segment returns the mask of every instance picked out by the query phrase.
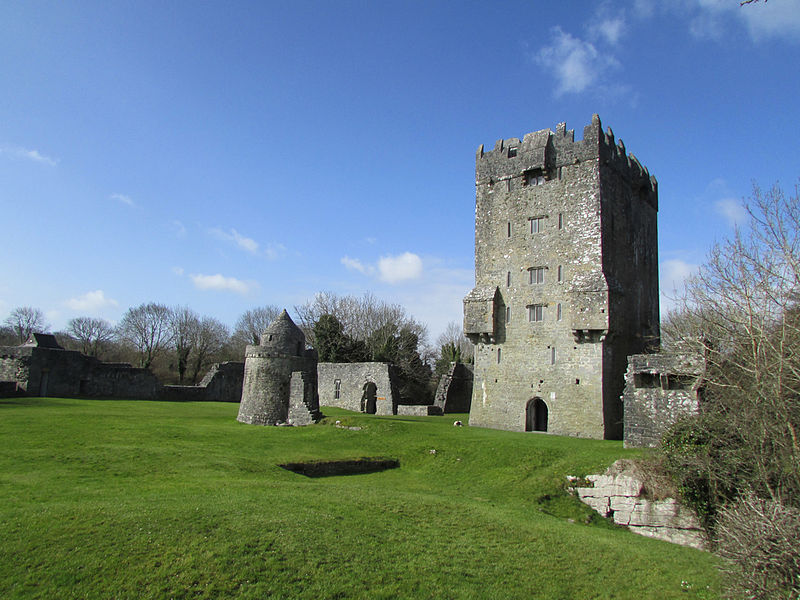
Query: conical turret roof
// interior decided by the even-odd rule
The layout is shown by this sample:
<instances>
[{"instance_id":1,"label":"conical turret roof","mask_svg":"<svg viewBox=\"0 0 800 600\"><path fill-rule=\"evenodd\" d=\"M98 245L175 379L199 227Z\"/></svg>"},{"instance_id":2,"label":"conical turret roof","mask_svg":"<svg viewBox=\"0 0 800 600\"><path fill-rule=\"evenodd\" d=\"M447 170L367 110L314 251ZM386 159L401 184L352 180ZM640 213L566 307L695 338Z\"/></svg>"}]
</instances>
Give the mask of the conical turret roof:
<instances>
[{"instance_id":1,"label":"conical turret roof","mask_svg":"<svg viewBox=\"0 0 800 600\"><path fill-rule=\"evenodd\" d=\"M269 347L274 350L293 355L301 355L305 349L305 337L303 333L297 325L292 320L285 309L281 313L263 332L261 338L261 346Z\"/></svg>"}]
</instances>

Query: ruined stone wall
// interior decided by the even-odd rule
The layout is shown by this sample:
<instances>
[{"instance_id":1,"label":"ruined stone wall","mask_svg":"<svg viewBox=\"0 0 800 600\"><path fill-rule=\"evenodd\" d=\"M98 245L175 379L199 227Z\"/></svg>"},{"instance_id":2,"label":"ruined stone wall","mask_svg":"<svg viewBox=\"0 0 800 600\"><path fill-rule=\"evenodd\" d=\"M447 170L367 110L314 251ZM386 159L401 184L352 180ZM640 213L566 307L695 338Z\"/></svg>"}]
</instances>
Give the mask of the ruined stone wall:
<instances>
[{"instance_id":1,"label":"ruined stone wall","mask_svg":"<svg viewBox=\"0 0 800 600\"><path fill-rule=\"evenodd\" d=\"M362 363L321 363L317 365L319 396L321 406L332 406L354 411L364 411L362 400L365 385L369 382L376 384L377 414L389 415L395 413L399 395L397 391L395 382L396 372L389 363L369 362ZM339 381L339 390L337 398L336 385Z\"/></svg>"},{"instance_id":2,"label":"ruined stone wall","mask_svg":"<svg viewBox=\"0 0 800 600\"><path fill-rule=\"evenodd\" d=\"M0 380L17 381L18 389L29 396L98 397L140 399L152 399L157 396L160 385L155 376L147 369L136 368L126 363L103 363L95 358L86 356L76 351L32 346L0 347Z\"/></svg>"},{"instance_id":3,"label":"ruined stone wall","mask_svg":"<svg viewBox=\"0 0 800 600\"><path fill-rule=\"evenodd\" d=\"M204 401L227 402L240 402L244 375L244 362L232 362L214 363L199 384L195 386L189 385L163 385L159 393L159 399L167 401Z\"/></svg>"},{"instance_id":4,"label":"ruined stone wall","mask_svg":"<svg viewBox=\"0 0 800 600\"><path fill-rule=\"evenodd\" d=\"M473 372L471 365L453 362L447 372L443 374L437 387L433 405L438 408L441 413L469 413L472 396Z\"/></svg>"},{"instance_id":5,"label":"ruined stone wall","mask_svg":"<svg viewBox=\"0 0 800 600\"><path fill-rule=\"evenodd\" d=\"M704 364L702 357L689 354L660 353L630 356L628 369L625 376L624 402L624 447L657 447L665 431L680 418L698 411L703 380Z\"/></svg>"},{"instance_id":6,"label":"ruined stone wall","mask_svg":"<svg viewBox=\"0 0 800 600\"><path fill-rule=\"evenodd\" d=\"M656 268L655 181L613 141L613 134L604 134L596 114L580 142L561 123L554 133L548 129L497 142L493 150L485 152L481 146L476 157L476 290L483 290L465 298L465 332L476 345L470 425L525 431L528 405L538 397L547 407L547 432L597 438L621 438L622 412L620 398L628 351L643 351L643 346L634 344L658 325L657 270L652 270L640 281L624 252L624 244L603 239L615 231L630 231L636 247L648 247L641 260ZM487 312L488 299L496 288L494 331L476 331L477 311ZM625 321L633 305L637 318ZM638 194L644 185L648 193Z\"/></svg>"}]
</instances>

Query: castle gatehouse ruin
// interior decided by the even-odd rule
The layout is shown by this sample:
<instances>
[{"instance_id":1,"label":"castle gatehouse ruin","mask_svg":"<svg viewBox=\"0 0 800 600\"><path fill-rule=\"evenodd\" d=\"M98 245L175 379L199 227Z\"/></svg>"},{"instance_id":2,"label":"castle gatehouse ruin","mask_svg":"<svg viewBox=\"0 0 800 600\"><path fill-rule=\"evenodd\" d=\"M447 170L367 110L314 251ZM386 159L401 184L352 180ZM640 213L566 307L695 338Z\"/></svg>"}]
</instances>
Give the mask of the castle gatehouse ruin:
<instances>
[{"instance_id":1,"label":"castle gatehouse ruin","mask_svg":"<svg viewBox=\"0 0 800 600\"><path fill-rule=\"evenodd\" d=\"M475 287L464 299L464 332L475 345L475 363L470 425L521 431L542 431L583 437L621 439L623 435L623 409L621 400L628 357L658 345L659 319L657 232L658 193L656 180L610 131L603 132L599 117L595 114L578 142L562 122L554 132L547 128L518 138L499 139L492 150L478 149L476 159Z\"/></svg>"}]
</instances>

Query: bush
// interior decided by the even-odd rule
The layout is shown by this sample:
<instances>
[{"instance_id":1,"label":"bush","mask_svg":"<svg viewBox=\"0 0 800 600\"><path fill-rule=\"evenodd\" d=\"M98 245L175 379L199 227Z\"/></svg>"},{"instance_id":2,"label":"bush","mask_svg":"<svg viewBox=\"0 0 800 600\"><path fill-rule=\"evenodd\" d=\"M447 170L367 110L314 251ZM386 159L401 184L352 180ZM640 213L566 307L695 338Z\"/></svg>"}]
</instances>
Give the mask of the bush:
<instances>
[{"instance_id":1,"label":"bush","mask_svg":"<svg viewBox=\"0 0 800 600\"><path fill-rule=\"evenodd\" d=\"M761 599L795 599L800 597L800 511L771 500L763 500L748 492L721 511L717 524L716 542L718 547L717 554L726 560L721 567L728 596L734 598Z\"/></svg>"}]
</instances>

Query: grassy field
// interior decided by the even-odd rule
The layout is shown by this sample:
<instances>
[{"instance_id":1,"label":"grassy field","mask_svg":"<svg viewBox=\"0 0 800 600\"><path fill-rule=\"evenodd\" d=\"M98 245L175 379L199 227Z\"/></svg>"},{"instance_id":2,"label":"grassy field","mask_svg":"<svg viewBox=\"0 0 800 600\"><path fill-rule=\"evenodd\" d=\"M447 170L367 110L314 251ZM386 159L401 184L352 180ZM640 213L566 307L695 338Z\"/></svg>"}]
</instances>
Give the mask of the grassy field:
<instances>
[{"instance_id":1,"label":"grassy field","mask_svg":"<svg viewBox=\"0 0 800 600\"><path fill-rule=\"evenodd\" d=\"M41 398L0 400L0 598L566 598L717 598L718 586L711 555L641 537L599 519L564 491L565 475L597 472L621 456L634 456L619 443L451 426L456 417L376 417L327 408L323 424L304 428L257 427L236 423L236 404L106 401ZM312 479L280 468L277 463L367 456L395 457L402 467L378 473ZM361 430L336 428L335 419Z\"/></svg>"}]
</instances>

